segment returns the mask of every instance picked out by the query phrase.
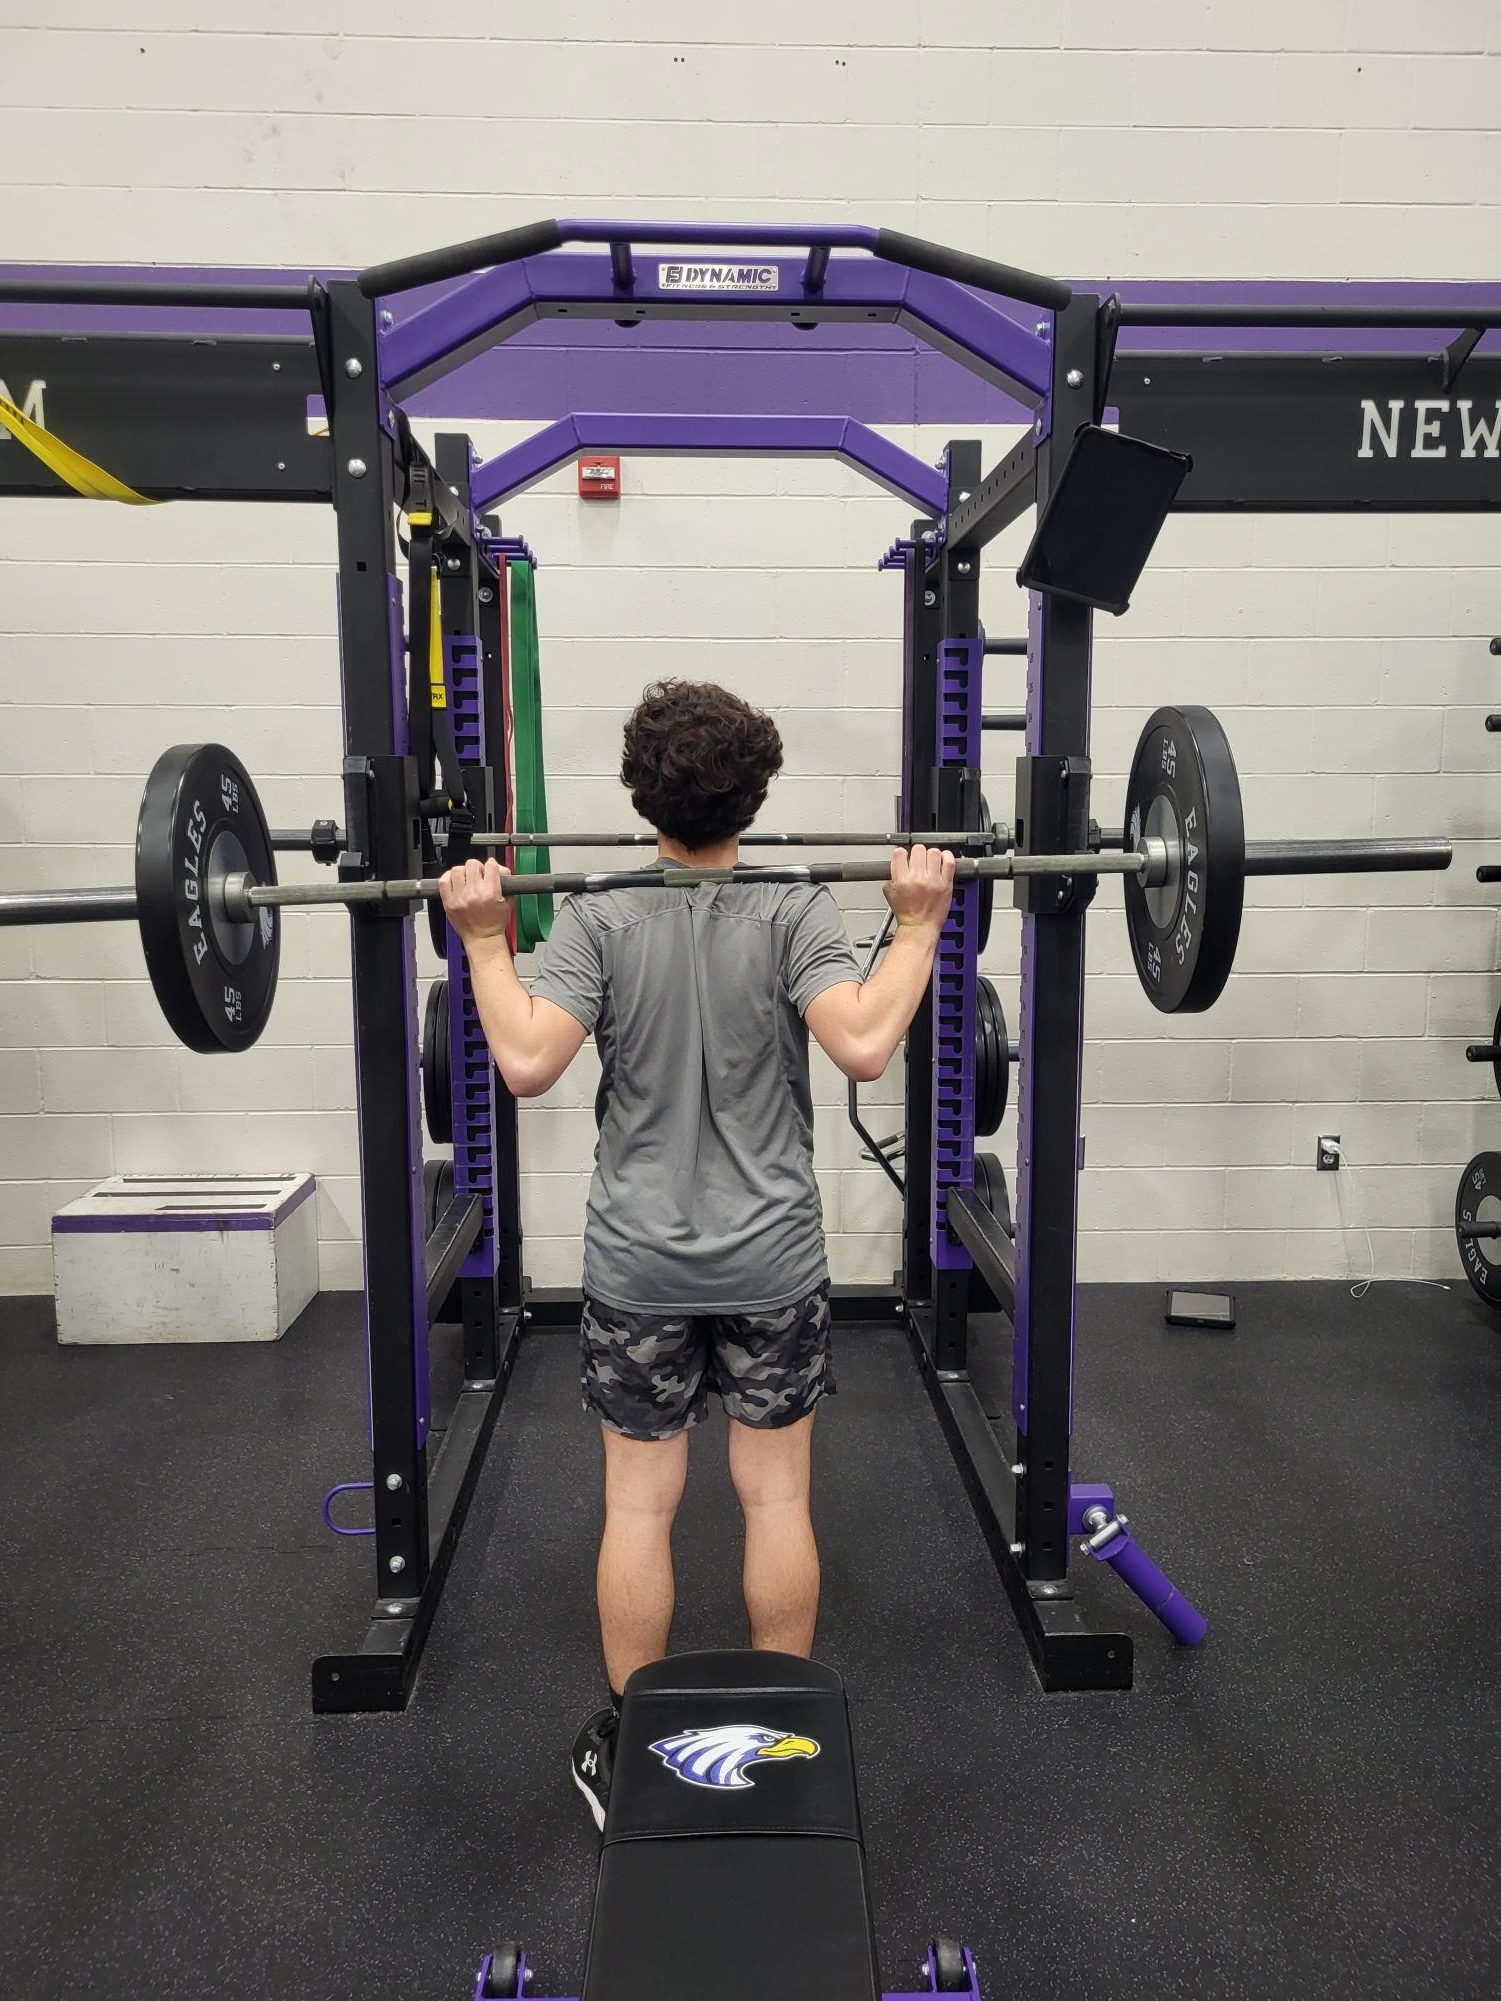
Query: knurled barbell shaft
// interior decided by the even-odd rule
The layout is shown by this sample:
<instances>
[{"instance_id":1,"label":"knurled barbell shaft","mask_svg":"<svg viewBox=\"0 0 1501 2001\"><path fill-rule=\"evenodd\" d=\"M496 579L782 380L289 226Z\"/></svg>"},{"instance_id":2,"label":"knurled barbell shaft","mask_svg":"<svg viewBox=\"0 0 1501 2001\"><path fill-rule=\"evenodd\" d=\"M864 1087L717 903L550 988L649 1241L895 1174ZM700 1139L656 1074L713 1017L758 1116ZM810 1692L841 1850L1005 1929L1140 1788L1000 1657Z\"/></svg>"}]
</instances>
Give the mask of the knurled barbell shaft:
<instances>
[{"instance_id":1,"label":"knurled barbell shaft","mask_svg":"<svg viewBox=\"0 0 1501 2001\"><path fill-rule=\"evenodd\" d=\"M1245 876L1416 871L1448 868L1452 861L1452 843L1440 837L1420 837L1411 839L1372 838L1343 840L1248 841L1245 853ZM1104 850L1121 849L1125 840L1120 828L1101 829L1099 842Z\"/></svg>"},{"instance_id":2,"label":"knurled barbell shaft","mask_svg":"<svg viewBox=\"0 0 1501 2001\"><path fill-rule=\"evenodd\" d=\"M658 869L507 876L502 883L505 896L566 895L617 889L661 887L665 880L675 887L758 882L873 884L887 881L890 869L882 862L781 864L735 869L676 869L667 877ZM1437 839L1253 843L1247 850L1247 874L1378 872L1448 868L1453 855L1450 843ZM263 907L413 903L438 895L436 878L263 885L232 875L210 889L221 892L227 914L243 921L252 909ZM956 859L956 880L1056 875L1141 875L1150 886L1165 879L1167 856L1162 844L1150 842L1137 849L1093 853L1011 854ZM134 889L111 888L31 893L0 893L0 926L127 920L138 914Z\"/></svg>"},{"instance_id":3,"label":"knurled barbell shaft","mask_svg":"<svg viewBox=\"0 0 1501 2001\"><path fill-rule=\"evenodd\" d=\"M909 847L917 843L959 849L1010 844L1009 830L986 828L969 831L936 830L929 832L753 832L740 835L741 847L821 846L826 847ZM506 829L474 832L468 837L473 847L550 847L573 848L591 846L643 847L657 845L657 834L648 830L625 832L561 832ZM271 846L278 852L307 852L313 847L314 829L272 829ZM334 833L340 846L345 840L341 830Z\"/></svg>"},{"instance_id":4,"label":"knurled barbell shaft","mask_svg":"<svg viewBox=\"0 0 1501 2001\"><path fill-rule=\"evenodd\" d=\"M103 888L30 892L0 892L0 926L37 925L128 920L138 915L136 891L132 888Z\"/></svg>"},{"instance_id":5,"label":"knurled barbell shaft","mask_svg":"<svg viewBox=\"0 0 1501 2001\"><path fill-rule=\"evenodd\" d=\"M745 868L675 868L668 874L659 869L505 876L501 885L504 896L580 894L607 890L757 883L884 883L890 879L889 866L875 862L770 865ZM437 878L270 885L252 884L243 876L231 876L224 883L224 907L231 918L242 919L253 909L267 907L409 903L437 896ZM1110 855L1053 855L959 858L955 878L962 881L987 876L1095 874L1146 875L1149 857L1143 850Z\"/></svg>"},{"instance_id":6,"label":"knurled barbell shaft","mask_svg":"<svg viewBox=\"0 0 1501 2001\"><path fill-rule=\"evenodd\" d=\"M1010 847L1010 829L998 823L969 831L937 830L922 832L751 832L740 835L741 847L909 848L917 843L956 850ZM648 830L626 832L526 830L503 829L471 832L468 840L473 848L505 848L656 847L658 835ZM277 852L308 852L314 847L314 829L271 829L271 845ZM334 834L340 847L345 843L342 830Z\"/></svg>"},{"instance_id":7,"label":"knurled barbell shaft","mask_svg":"<svg viewBox=\"0 0 1501 2001\"><path fill-rule=\"evenodd\" d=\"M1246 876L1406 871L1446 868L1452 858L1450 843L1437 838L1429 840L1275 841L1249 842L1246 849ZM1009 849L1011 831L998 822L992 828L971 830L750 833L741 836L741 847L909 848L918 844L961 850L986 845ZM508 830L477 831L468 838L474 848L656 847L658 837L652 832L561 832ZM272 846L279 850L308 849L312 833L284 829L272 834ZM1119 851L1123 844L1119 829L1104 829L1101 834L1102 850ZM1071 867L1062 872L1084 873L1084 867Z\"/></svg>"},{"instance_id":8,"label":"knurled barbell shaft","mask_svg":"<svg viewBox=\"0 0 1501 2001\"><path fill-rule=\"evenodd\" d=\"M739 837L742 848L761 847L910 847L917 844L954 849L993 845L998 839L1009 845L1009 831L984 828L967 832L947 830L927 832L840 832L746 833ZM658 837L653 831L569 833L565 832L503 830L471 833L471 846L496 848L513 847L657 847Z\"/></svg>"},{"instance_id":9,"label":"knurled barbell shaft","mask_svg":"<svg viewBox=\"0 0 1501 2001\"><path fill-rule=\"evenodd\" d=\"M1270 841L1248 842L1246 852L1246 876L1303 875L1375 872L1380 873L1446 869L1452 861L1452 844L1441 837L1402 840L1377 838L1317 841Z\"/></svg>"}]
</instances>

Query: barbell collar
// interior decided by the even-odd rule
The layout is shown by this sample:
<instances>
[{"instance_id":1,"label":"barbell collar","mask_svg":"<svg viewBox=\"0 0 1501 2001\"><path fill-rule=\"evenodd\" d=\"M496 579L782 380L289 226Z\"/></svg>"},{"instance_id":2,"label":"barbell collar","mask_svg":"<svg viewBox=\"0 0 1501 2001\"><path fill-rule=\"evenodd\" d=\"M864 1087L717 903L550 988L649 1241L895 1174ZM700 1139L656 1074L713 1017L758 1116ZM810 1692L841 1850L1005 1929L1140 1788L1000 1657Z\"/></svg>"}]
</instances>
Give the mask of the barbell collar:
<instances>
[{"instance_id":1,"label":"barbell collar","mask_svg":"<svg viewBox=\"0 0 1501 2001\"><path fill-rule=\"evenodd\" d=\"M310 853L320 861L331 852L334 860L347 844L346 833L332 819L316 821L311 827L291 829L283 828L270 830L270 841L273 851Z\"/></svg>"}]
</instances>

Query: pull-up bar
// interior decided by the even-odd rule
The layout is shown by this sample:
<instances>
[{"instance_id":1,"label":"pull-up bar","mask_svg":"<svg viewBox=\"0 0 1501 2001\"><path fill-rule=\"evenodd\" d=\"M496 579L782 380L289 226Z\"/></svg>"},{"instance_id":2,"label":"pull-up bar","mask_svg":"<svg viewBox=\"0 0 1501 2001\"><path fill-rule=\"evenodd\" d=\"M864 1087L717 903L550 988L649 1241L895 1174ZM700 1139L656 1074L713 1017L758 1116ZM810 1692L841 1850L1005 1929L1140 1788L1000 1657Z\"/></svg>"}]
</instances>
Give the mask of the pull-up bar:
<instances>
[{"instance_id":1,"label":"pull-up bar","mask_svg":"<svg viewBox=\"0 0 1501 2001\"><path fill-rule=\"evenodd\" d=\"M540 255L570 242L629 247L634 244L731 246L757 248L806 248L810 253L804 281L810 290L818 289L827 260L817 255L835 248L864 250L886 261L1050 310L1062 309L1072 298L1071 288L1061 281L897 232L866 225L729 224L638 222L567 219L532 223L470 241L370 267L359 275L359 288L368 297L390 297L421 286ZM618 271L629 268L623 258L616 259Z\"/></svg>"}]
</instances>

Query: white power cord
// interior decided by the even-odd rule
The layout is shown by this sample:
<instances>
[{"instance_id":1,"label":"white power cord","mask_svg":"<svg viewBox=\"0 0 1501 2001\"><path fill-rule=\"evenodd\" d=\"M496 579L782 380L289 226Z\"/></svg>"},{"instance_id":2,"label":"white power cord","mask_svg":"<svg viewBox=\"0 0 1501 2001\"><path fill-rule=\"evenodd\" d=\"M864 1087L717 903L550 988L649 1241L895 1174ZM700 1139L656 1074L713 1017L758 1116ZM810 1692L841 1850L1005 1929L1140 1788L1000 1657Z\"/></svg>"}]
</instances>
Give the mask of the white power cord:
<instances>
[{"instance_id":1,"label":"white power cord","mask_svg":"<svg viewBox=\"0 0 1501 2001\"><path fill-rule=\"evenodd\" d=\"M1366 1276L1350 1288L1351 1297L1358 1299L1364 1298L1374 1281L1374 1243L1369 1226L1357 1218L1344 1226L1348 1229L1360 1228L1365 1235L1368 1255L1368 1270ZM1348 1164L1353 1166L1341 1142L1335 1139L1327 1139L1322 1142L1324 1151L1334 1156L1341 1166ZM1447 1281L1409 1276L1403 1281L1386 1281L1414 1283L1448 1291L1450 1287Z\"/></svg>"}]
</instances>

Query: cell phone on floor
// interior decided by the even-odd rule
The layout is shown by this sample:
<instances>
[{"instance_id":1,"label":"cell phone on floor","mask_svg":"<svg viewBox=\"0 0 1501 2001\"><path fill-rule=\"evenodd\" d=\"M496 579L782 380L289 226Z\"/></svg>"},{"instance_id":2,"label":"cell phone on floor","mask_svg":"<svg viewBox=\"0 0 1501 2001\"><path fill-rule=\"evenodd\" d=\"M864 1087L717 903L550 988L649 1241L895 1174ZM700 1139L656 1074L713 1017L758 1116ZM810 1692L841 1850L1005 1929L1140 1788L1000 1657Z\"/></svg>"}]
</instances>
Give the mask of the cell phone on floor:
<instances>
[{"instance_id":1,"label":"cell phone on floor","mask_svg":"<svg viewBox=\"0 0 1501 2001\"><path fill-rule=\"evenodd\" d=\"M1169 1288L1166 1297L1165 1317L1168 1324L1230 1331L1236 1327L1235 1296L1225 1293Z\"/></svg>"}]
</instances>

